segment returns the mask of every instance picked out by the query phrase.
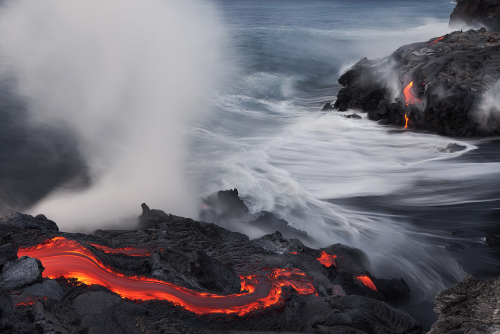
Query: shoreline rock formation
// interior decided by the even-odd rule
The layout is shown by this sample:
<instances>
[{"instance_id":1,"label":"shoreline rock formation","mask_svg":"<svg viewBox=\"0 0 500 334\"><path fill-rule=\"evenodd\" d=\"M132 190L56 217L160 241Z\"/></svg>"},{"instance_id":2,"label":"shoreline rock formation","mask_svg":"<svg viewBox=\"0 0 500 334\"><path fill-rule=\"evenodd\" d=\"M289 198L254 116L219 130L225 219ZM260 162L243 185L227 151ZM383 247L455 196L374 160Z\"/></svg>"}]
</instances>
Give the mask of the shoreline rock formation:
<instances>
[{"instance_id":1,"label":"shoreline rock formation","mask_svg":"<svg viewBox=\"0 0 500 334\"><path fill-rule=\"evenodd\" d=\"M485 27L490 31L500 31L500 0L456 0L457 4L450 16L450 26L460 28L464 25L473 26Z\"/></svg>"},{"instance_id":2,"label":"shoreline rock formation","mask_svg":"<svg viewBox=\"0 0 500 334\"><path fill-rule=\"evenodd\" d=\"M459 31L425 42L406 45L401 47L388 57L375 60L362 59L338 79L343 88L339 92L334 105L328 104L322 110L335 109L339 111L358 109L368 113L369 119L386 124L404 126L451 136L479 136L500 134L500 108L497 102L500 76L500 33L486 31L484 28L479 30Z\"/></svg>"}]
</instances>

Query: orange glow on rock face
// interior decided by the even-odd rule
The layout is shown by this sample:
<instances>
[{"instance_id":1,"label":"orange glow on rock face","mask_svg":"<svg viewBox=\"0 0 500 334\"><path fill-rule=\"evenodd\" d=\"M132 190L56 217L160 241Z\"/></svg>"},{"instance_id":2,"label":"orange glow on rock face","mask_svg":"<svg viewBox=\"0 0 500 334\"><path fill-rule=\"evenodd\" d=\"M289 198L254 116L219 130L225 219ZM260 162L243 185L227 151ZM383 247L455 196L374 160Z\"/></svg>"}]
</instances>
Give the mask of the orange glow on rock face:
<instances>
[{"instance_id":1,"label":"orange glow on rock face","mask_svg":"<svg viewBox=\"0 0 500 334\"><path fill-rule=\"evenodd\" d=\"M130 256L150 256L151 254L150 250L145 249L141 249L129 247L123 248L111 248L109 247L96 244L89 244L100 250L106 253L113 253L118 254L118 253Z\"/></svg>"},{"instance_id":2,"label":"orange glow on rock face","mask_svg":"<svg viewBox=\"0 0 500 334\"><path fill-rule=\"evenodd\" d=\"M417 102L421 102L421 100L417 99L413 94L411 90L413 86L413 81L411 81L404 89L405 103L407 106L411 104L413 105L414 104Z\"/></svg>"},{"instance_id":3,"label":"orange glow on rock face","mask_svg":"<svg viewBox=\"0 0 500 334\"><path fill-rule=\"evenodd\" d=\"M437 43L441 40L445 38L443 37L441 37L429 43L428 45L432 45Z\"/></svg>"},{"instance_id":4,"label":"orange glow on rock face","mask_svg":"<svg viewBox=\"0 0 500 334\"><path fill-rule=\"evenodd\" d=\"M333 266L337 266L336 262L335 260L337 256L335 255L330 255L325 252L322 252L320 257L316 259L321 263L321 264L327 267Z\"/></svg>"},{"instance_id":5,"label":"orange glow on rock face","mask_svg":"<svg viewBox=\"0 0 500 334\"><path fill-rule=\"evenodd\" d=\"M193 291L170 283L150 278L135 276L126 276L106 266L87 249L77 242L60 237L56 237L48 241L31 248L20 248L18 256L28 256L40 259L45 269L44 276L50 278L57 278L63 276L67 278L76 278L87 285L98 284L106 287L125 298L136 300L165 300L176 304L199 315L213 313L217 313L245 315L256 309L262 309L282 302L282 287L289 286L296 290L300 295L317 294L312 279L303 272L293 269L273 269L266 273L244 276L240 276L242 289L240 294L224 296Z\"/></svg>"},{"instance_id":6,"label":"orange glow on rock face","mask_svg":"<svg viewBox=\"0 0 500 334\"><path fill-rule=\"evenodd\" d=\"M354 278L359 281L369 288L375 291L377 291L377 289L373 282L372 281L368 276L358 276Z\"/></svg>"}]
</instances>

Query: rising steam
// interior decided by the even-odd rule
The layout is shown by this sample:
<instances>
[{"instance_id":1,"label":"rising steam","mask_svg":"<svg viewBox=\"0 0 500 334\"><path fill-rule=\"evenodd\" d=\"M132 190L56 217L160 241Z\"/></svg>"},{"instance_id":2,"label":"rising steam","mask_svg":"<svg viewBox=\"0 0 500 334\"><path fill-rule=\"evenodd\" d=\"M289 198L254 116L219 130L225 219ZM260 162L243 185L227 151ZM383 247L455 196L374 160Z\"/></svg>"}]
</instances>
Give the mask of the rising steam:
<instances>
[{"instance_id":1,"label":"rising steam","mask_svg":"<svg viewBox=\"0 0 500 334\"><path fill-rule=\"evenodd\" d=\"M57 125L70 129L78 141L90 169L91 186L83 191L57 191L33 208L33 213L44 213L65 229L93 228L108 219L137 212L140 204L145 202L173 213L188 216L195 216L195 196L188 191L183 168L185 145L183 137L186 126L201 115L206 107L204 103L217 81L216 77L221 35L215 11L207 4L202 4L195 0L172 1L168 0L17 0L4 3L0 13L0 44L2 75L15 78L17 92L28 101L32 123Z\"/></svg>"}]
</instances>

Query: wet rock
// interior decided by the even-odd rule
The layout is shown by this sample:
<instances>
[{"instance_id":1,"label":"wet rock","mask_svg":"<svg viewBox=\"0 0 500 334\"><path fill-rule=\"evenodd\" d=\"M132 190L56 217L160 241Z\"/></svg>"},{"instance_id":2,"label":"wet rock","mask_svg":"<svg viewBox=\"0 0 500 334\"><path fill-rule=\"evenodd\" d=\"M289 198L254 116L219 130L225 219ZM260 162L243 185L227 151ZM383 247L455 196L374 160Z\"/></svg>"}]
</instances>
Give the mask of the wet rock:
<instances>
[{"instance_id":1,"label":"wet rock","mask_svg":"<svg viewBox=\"0 0 500 334\"><path fill-rule=\"evenodd\" d=\"M59 231L59 229L55 222L48 220L44 215L39 215L36 217L29 215L17 212L13 212L5 216L0 219L0 229L5 228L33 229L53 231Z\"/></svg>"},{"instance_id":2,"label":"wet rock","mask_svg":"<svg viewBox=\"0 0 500 334\"><path fill-rule=\"evenodd\" d=\"M461 230L455 230L449 233L452 235L456 236L460 236L465 232Z\"/></svg>"},{"instance_id":3,"label":"wet rock","mask_svg":"<svg viewBox=\"0 0 500 334\"><path fill-rule=\"evenodd\" d=\"M456 242L449 245L445 246L445 249L450 252L456 252L456 253L464 251L466 249L466 245L462 243L458 242Z\"/></svg>"},{"instance_id":4,"label":"wet rock","mask_svg":"<svg viewBox=\"0 0 500 334\"><path fill-rule=\"evenodd\" d=\"M192 252L189 256L189 271L197 278L201 285L214 292L225 294L238 293L241 289L240 279L236 272L232 267L225 265L219 261L210 257L202 250L198 250Z\"/></svg>"},{"instance_id":5,"label":"wet rock","mask_svg":"<svg viewBox=\"0 0 500 334\"><path fill-rule=\"evenodd\" d=\"M271 213L267 212L263 212L263 215L260 216L255 220L248 223L250 225L258 228L264 232L268 233L272 233L278 231L286 237L289 238L298 238L307 241L312 241L312 238L304 231L295 228L289 225L287 221L278 218Z\"/></svg>"},{"instance_id":6,"label":"wet rock","mask_svg":"<svg viewBox=\"0 0 500 334\"><path fill-rule=\"evenodd\" d=\"M500 332L500 316L499 312L500 290L500 277L484 280L478 279L471 275L466 275L461 282L449 289L439 292L435 301L436 306L434 310L438 317L438 321L433 325L429 334L462 333L496 333Z\"/></svg>"},{"instance_id":7,"label":"wet rock","mask_svg":"<svg viewBox=\"0 0 500 334\"><path fill-rule=\"evenodd\" d=\"M63 291L60 285L56 281L51 279L47 279L42 283L37 283L27 287L23 289L23 292L30 295L38 296L43 298L46 297L58 301L62 300L63 295Z\"/></svg>"},{"instance_id":8,"label":"wet rock","mask_svg":"<svg viewBox=\"0 0 500 334\"><path fill-rule=\"evenodd\" d=\"M330 103L326 103L321 110L321 111L325 111L332 110L334 109L333 105Z\"/></svg>"},{"instance_id":9,"label":"wet rock","mask_svg":"<svg viewBox=\"0 0 500 334\"><path fill-rule=\"evenodd\" d=\"M440 150L441 152L446 153L453 153L462 151L466 149L468 147L454 143L449 143L446 148Z\"/></svg>"},{"instance_id":10,"label":"wet rock","mask_svg":"<svg viewBox=\"0 0 500 334\"><path fill-rule=\"evenodd\" d=\"M354 114L344 115L343 117L351 119L362 119L362 117L357 114L353 113Z\"/></svg>"},{"instance_id":11,"label":"wet rock","mask_svg":"<svg viewBox=\"0 0 500 334\"><path fill-rule=\"evenodd\" d=\"M487 246L492 247L500 247L500 236L495 234L489 234L486 238L485 242Z\"/></svg>"},{"instance_id":12,"label":"wet rock","mask_svg":"<svg viewBox=\"0 0 500 334\"><path fill-rule=\"evenodd\" d=\"M500 1L496 0L456 0L457 4L450 16L450 26L458 28L462 28L462 26L467 25L472 27L479 26L484 26L492 31L500 31Z\"/></svg>"},{"instance_id":13,"label":"wet rock","mask_svg":"<svg viewBox=\"0 0 500 334\"><path fill-rule=\"evenodd\" d=\"M481 29L462 32L458 31L424 42L402 46L387 58L372 60L362 59L338 79L343 88L338 93L334 108L341 112L347 109L357 109L368 113L368 118L386 124L405 126L405 115L409 118L408 127L453 136L491 136L500 134L500 118L498 117L497 106L488 104L488 94L495 96L498 89L497 82L500 78L500 32L491 32ZM406 88L414 98L407 101L404 92ZM453 152L458 147L452 147Z\"/></svg>"},{"instance_id":14,"label":"wet rock","mask_svg":"<svg viewBox=\"0 0 500 334\"><path fill-rule=\"evenodd\" d=\"M21 288L35 283L41 281L42 277L43 266L39 260L25 256L24 256L16 260L7 262L3 265L2 274L2 278L0 282L0 288L6 291L9 291Z\"/></svg>"},{"instance_id":15,"label":"wet rock","mask_svg":"<svg viewBox=\"0 0 500 334\"><path fill-rule=\"evenodd\" d=\"M298 239L293 238L291 239L285 238L281 232L277 231L275 232L261 237L253 240L254 243L260 246L265 249L273 252L278 254L282 254L296 252L300 252L304 247L303 243Z\"/></svg>"}]
</instances>

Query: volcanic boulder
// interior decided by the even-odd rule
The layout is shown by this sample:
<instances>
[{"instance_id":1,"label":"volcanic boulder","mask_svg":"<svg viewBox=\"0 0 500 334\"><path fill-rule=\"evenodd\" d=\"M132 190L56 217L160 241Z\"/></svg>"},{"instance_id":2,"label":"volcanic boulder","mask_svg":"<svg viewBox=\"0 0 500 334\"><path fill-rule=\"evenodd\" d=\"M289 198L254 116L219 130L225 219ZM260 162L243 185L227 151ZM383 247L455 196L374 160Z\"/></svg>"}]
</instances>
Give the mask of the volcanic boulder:
<instances>
[{"instance_id":1,"label":"volcanic boulder","mask_svg":"<svg viewBox=\"0 0 500 334\"><path fill-rule=\"evenodd\" d=\"M0 282L0 289L7 291L21 288L32 284L42 280L42 275L43 267L40 260L24 256L19 259L5 263L2 270L2 276Z\"/></svg>"},{"instance_id":2,"label":"volcanic boulder","mask_svg":"<svg viewBox=\"0 0 500 334\"><path fill-rule=\"evenodd\" d=\"M60 231L56 223L52 221L47 219L44 215L38 215L35 217L25 214L17 212L13 212L5 216L0 219L0 229L5 228L33 229L45 230L52 231Z\"/></svg>"},{"instance_id":3,"label":"volcanic boulder","mask_svg":"<svg viewBox=\"0 0 500 334\"><path fill-rule=\"evenodd\" d=\"M409 127L453 136L500 135L500 109L495 101L498 88L497 82L500 78L500 33L488 32L484 29L462 32L456 32L425 42L402 46L389 57L375 60L362 59L339 78L339 83L344 86L338 93L334 107L338 110L357 109L367 112L369 119L379 121L383 124L405 126L405 114L409 119ZM406 87L410 96L403 95Z\"/></svg>"},{"instance_id":4,"label":"volcanic boulder","mask_svg":"<svg viewBox=\"0 0 500 334\"><path fill-rule=\"evenodd\" d=\"M450 26L459 28L465 24L472 27L477 26L481 27L484 26L491 31L500 31L500 0L456 0L457 4L450 16Z\"/></svg>"},{"instance_id":5,"label":"volcanic boulder","mask_svg":"<svg viewBox=\"0 0 500 334\"><path fill-rule=\"evenodd\" d=\"M434 310L438 317L438 321L433 325L429 334L462 333L500 333L500 277L484 280L478 279L469 274L464 277L462 281L458 283L450 289L442 291L437 295L435 302L436 307Z\"/></svg>"}]
</instances>

